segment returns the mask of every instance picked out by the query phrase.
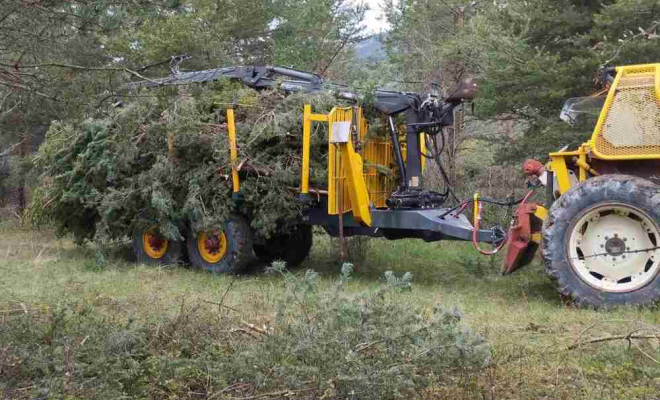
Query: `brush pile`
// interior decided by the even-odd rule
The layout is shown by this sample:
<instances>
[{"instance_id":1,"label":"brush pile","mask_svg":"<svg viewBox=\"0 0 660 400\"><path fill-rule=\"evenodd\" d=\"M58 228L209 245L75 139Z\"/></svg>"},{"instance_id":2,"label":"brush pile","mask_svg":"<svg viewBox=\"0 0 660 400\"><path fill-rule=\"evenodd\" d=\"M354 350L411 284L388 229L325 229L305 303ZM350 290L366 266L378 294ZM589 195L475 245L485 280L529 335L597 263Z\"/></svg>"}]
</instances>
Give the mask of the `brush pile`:
<instances>
[{"instance_id":1,"label":"brush pile","mask_svg":"<svg viewBox=\"0 0 660 400\"><path fill-rule=\"evenodd\" d=\"M34 224L54 226L60 234L73 234L77 241L119 239L130 236L137 221L147 221L158 224L161 233L173 240L181 239L187 226L196 231L212 228L225 220L234 208L231 196L231 165L227 136L226 109L235 109L243 201L240 211L248 217L256 233L268 237L287 227L287 222L299 216L301 205L296 201L300 182L303 105L311 104L315 113L327 113L340 102L329 93L283 95L277 91L258 92L228 80L201 86L168 87L142 94L98 118L54 123L34 160L40 186L34 194L28 216ZM310 181L324 187L327 177L327 127L317 123L312 132Z\"/></svg>"}]
</instances>

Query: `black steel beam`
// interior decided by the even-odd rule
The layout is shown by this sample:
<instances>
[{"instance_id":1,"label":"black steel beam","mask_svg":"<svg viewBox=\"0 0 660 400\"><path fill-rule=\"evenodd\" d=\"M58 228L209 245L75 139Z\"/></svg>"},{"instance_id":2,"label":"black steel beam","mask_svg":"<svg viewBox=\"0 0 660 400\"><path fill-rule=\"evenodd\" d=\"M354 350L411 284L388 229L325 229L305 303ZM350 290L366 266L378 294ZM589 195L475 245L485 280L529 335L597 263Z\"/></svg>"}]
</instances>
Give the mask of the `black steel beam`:
<instances>
[{"instance_id":1,"label":"black steel beam","mask_svg":"<svg viewBox=\"0 0 660 400\"><path fill-rule=\"evenodd\" d=\"M405 210L381 210L371 209L372 227L365 227L357 223L350 212L343 215L343 225L351 235L384 236L390 238L420 238L430 241L446 240L463 241L471 241L474 228L465 215L452 213L440 218L444 214L451 209L445 208L435 209ZM304 222L308 224L324 226L328 233L338 232L338 215L327 215L327 209L323 203L318 207L307 209L304 213ZM477 238L478 242L493 243L503 238L494 236L493 230L482 229L477 232Z\"/></svg>"}]
</instances>

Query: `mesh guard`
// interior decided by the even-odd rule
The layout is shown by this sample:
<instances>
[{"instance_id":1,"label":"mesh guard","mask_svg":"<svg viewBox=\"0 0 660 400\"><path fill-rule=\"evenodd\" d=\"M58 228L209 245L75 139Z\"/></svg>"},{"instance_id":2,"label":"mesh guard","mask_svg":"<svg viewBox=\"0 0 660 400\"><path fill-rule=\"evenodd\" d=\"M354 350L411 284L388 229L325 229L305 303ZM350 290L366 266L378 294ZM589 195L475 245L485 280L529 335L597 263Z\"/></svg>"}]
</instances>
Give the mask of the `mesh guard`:
<instances>
[{"instance_id":1,"label":"mesh guard","mask_svg":"<svg viewBox=\"0 0 660 400\"><path fill-rule=\"evenodd\" d=\"M592 140L595 156L607 159L637 159L660 158L660 64L652 64L619 68L617 77L610 91Z\"/></svg>"}]
</instances>

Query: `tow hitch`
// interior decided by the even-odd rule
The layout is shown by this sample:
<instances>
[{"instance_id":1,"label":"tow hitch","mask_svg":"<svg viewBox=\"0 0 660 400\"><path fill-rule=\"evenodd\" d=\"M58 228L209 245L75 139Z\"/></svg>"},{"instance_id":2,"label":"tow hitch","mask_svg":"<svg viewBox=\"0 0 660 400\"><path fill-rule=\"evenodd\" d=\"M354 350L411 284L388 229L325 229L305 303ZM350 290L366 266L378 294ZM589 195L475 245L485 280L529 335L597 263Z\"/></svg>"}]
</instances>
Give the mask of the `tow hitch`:
<instances>
[{"instance_id":1,"label":"tow hitch","mask_svg":"<svg viewBox=\"0 0 660 400\"><path fill-rule=\"evenodd\" d=\"M507 239L507 249L501 271L503 275L510 274L532 262L535 254L541 243L542 238L541 233L543 221L547 215L547 210L542 206L532 203L527 204L523 203L517 209L508 232Z\"/></svg>"}]
</instances>

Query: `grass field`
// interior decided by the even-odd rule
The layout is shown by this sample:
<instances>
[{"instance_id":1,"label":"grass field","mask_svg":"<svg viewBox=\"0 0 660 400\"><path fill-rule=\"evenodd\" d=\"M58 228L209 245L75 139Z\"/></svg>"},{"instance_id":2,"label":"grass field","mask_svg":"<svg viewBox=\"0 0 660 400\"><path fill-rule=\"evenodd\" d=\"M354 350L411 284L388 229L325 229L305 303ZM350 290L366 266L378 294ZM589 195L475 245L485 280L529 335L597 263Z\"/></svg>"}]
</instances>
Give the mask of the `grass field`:
<instances>
[{"instance_id":1,"label":"grass field","mask_svg":"<svg viewBox=\"0 0 660 400\"><path fill-rule=\"evenodd\" d=\"M594 338L626 334L660 324L657 310L620 309L606 312L576 309L561 302L538 262L510 278L497 275L500 264L478 256L469 245L452 243L428 244L418 241L392 242L373 240L364 261L356 263L357 270L348 286L350 292L375 291L381 286L383 272L391 270L397 273L413 272L413 290L400 296L400 301L415 307L430 308L438 302L448 308L456 306L465 314L463 323L485 338L492 351L492 358L488 366L452 384L434 385L414 395L421 398L536 399L660 399L660 344L660 340L616 340L587 344L569 350L568 346ZM0 398L83 398L95 396L94 384L83 382L65 367L49 366L37 368L33 359L42 351L64 352L61 358L67 360L67 347L51 349L59 310L66 305L84 306L84 313L103 316L105 322L150 326L158 330L166 317L179 320L184 308L215 318L213 323L228 329L243 323L267 327L276 313L272 302L283 292L281 277L257 272L240 277L218 276L181 267L157 267L134 264L117 256L103 261L92 248L77 248L68 240L56 240L50 232L21 230L6 223L0 229L0 324L5 342L0 341ZM338 273L334 243L323 236L317 236L312 255L299 271L312 268L321 274L321 287L334 287ZM204 384L202 389L184 392L169 380L158 392L148 392L151 398L262 398L260 392L249 396ZM28 342L30 326L44 320L47 327L33 345ZM75 339L78 348L93 344L95 332L92 328ZM168 354L180 354L175 341L168 345ZM29 354L14 351L18 343L31 350ZM287 398L299 398L295 393L288 393ZM72 369L78 361L72 356Z\"/></svg>"}]
</instances>

